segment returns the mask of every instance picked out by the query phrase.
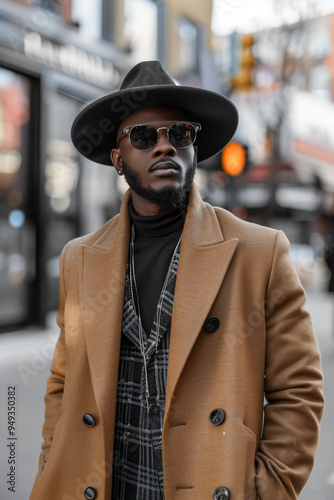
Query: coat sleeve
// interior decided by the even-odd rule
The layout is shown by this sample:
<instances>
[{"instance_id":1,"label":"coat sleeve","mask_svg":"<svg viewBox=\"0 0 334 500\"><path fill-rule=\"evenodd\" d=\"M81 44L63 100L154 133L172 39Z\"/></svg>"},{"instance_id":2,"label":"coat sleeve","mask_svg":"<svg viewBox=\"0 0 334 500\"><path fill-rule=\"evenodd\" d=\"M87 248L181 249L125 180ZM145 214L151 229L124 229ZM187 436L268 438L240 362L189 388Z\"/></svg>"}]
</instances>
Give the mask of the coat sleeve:
<instances>
[{"instance_id":1,"label":"coat sleeve","mask_svg":"<svg viewBox=\"0 0 334 500\"><path fill-rule=\"evenodd\" d=\"M67 245L63 250L60 259L59 302L57 321L60 331L60 335L56 346L53 360L50 368L51 372L47 382L47 389L45 397L45 420L42 433L44 441L42 444L42 451L40 455L38 478L42 473L47 462L53 439L55 428L61 413L61 405L65 381L66 361L65 331L64 318L64 310L66 293L65 280L65 260Z\"/></svg>"},{"instance_id":2,"label":"coat sleeve","mask_svg":"<svg viewBox=\"0 0 334 500\"><path fill-rule=\"evenodd\" d=\"M304 308L305 294L293 265L289 256L289 242L280 230L276 238L266 296L266 361L264 387L266 403L264 409L263 431L256 457L256 482L260 500L280 500L297 499L312 470L319 436L319 427L324 405L323 392L323 381L319 349L309 314Z\"/></svg>"}]
</instances>

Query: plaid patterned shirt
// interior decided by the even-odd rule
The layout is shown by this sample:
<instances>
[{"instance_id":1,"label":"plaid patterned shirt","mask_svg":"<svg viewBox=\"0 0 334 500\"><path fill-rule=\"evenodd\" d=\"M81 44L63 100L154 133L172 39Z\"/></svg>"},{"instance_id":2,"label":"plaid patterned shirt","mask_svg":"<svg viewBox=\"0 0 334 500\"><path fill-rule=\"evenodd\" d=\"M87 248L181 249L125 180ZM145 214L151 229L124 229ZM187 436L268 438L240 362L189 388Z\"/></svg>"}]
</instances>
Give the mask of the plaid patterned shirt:
<instances>
[{"instance_id":1,"label":"plaid patterned shirt","mask_svg":"<svg viewBox=\"0 0 334 500\"><path fill-rule=\"evenodd\" d=\"M160 327L157 339L156 326L159 303L156 312L151 331L149 336L143 331L147 364L147 370L150 399L150 408L148 412L145 391L145 375L142 355L140 354L139 335L139 321L131 295L129 272L129 263L127 269L125 287L119 369L115 428L112 481L112 500L164 500L164 492L162 456L162 432L164 413L170 332L174 294L180 250L180 240L172 257L167 274L167 287L162 295L160 323Z\"/></svg>"}]
</instances>

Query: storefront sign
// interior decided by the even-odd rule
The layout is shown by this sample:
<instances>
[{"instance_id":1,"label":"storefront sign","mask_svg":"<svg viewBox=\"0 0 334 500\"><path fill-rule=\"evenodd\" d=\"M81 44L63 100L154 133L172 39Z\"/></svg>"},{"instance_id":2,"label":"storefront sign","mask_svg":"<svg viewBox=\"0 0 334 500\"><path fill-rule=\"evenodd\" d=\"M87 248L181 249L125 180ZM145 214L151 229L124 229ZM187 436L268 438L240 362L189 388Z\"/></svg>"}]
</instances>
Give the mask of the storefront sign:
<instances>
[{"instance_id":1,"label":"storefront sign","mask_svg":"<svg viewBox=\"0 0 334 500\"><path fill-rule=\"evenodd\" d=\"M321 99L309 92L300 91L296 91L292 99L289 116L290 138L290 149L294 166L309 176L315 175L320 178L326 190L334 191L334 106L332 102Z\"/></svg>"},{"instance_id":2,"label":"storefront sign","mask_svg":"<svg viewBox=\"0 0 334 500\"><path fill-rule=\"evenodd\" d=\"M293 97L290 112L291 126L291 140L292 152L302 157L306 160L318 162L322 162L332 167L334 158L334 131L333 127L334 119L334 105L330 102L318 98L312 94L307 92L297 91Z\"/></svg>"},{"instance_id":3,"label":"storefront sign","mask_svg":"<svg viewBox=\"0 0 334 500\"><path fill-rule=\"evenodd\" d=\"M24 53L27 57L32 59L56 70L59 70L71 76L85 81L91 84L96 85L102 88L112 89L118 85L120 80L120 75L111 62L103 60L100 56L91 54L82 49L70 44L66 45L58 45L44 38L37 32L29 32L24 35Z\"/></svg>"}]
</instances>

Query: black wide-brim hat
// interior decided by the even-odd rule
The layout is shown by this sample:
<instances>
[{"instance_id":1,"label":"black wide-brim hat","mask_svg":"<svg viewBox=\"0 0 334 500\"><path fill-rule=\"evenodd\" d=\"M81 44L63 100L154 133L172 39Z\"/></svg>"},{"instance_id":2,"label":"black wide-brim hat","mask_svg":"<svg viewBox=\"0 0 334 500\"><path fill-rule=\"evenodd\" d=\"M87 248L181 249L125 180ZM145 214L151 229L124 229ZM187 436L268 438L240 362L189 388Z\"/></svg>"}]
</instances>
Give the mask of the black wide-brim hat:
<instances>
[{"instance_id":1,"label":"black wide-brim hat","mask_svg":"<svg viewBox=\"0 0 334 500\"><path fill-rule=\"evenodd\" d=\"M198 162L202 161L219 152L230 141L236 130L238 122L238 112L233 103L223 95L211 91L193 87L177 85L164 70L159 61L146 61L138 64L132 68L124 78L119 91L107 95L94 101L85 107L74 120L71 132L72 141L77 150L88 159L101 164L112 165L110 157L111 150L117 147L116 138L119 127L125 118L138 109L153 106L164 106L178 109L184 113L187 120L201 124L202 129L198 132L195 144L198 148Z\"/></svg>"}]
</instances>

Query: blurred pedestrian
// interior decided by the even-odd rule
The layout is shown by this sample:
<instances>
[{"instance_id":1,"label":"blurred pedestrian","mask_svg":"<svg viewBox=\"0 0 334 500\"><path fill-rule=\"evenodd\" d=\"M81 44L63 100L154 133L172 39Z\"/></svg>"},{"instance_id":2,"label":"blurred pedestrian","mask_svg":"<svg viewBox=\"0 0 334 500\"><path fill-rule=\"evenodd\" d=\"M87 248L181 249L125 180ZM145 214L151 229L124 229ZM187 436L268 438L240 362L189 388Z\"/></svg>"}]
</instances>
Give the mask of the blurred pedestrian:
<instances>
[{"instance_id":1,"label":"blurred pedestrian","mask_svg":"<svg viewBox=\"0 0 334 500\"><path fill-rule=\"evenodd\" d=\"M289 257L288 241L282 232L245 222L224 210L204 203L193 181L197 163L220 151L234 135L239 117L231 101L214 92L176 85L157 61L139 63L126 75L120 90L91 103L77 116L72 128L72 141L83 155L96 162L114 166L119 175L124 175L129 186L119 214L94 233L69 242L61 254L59 324L61 331L48 381L42 451L31 500L100 499L108 500L209 499L285 500L297 498L311 471L315 456L323 407L322 376L319 351L309 315L304 308L305 295Z\"/></svg>"}]
</instances>

